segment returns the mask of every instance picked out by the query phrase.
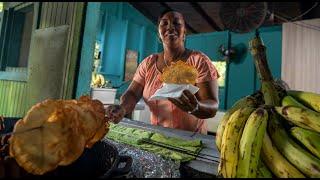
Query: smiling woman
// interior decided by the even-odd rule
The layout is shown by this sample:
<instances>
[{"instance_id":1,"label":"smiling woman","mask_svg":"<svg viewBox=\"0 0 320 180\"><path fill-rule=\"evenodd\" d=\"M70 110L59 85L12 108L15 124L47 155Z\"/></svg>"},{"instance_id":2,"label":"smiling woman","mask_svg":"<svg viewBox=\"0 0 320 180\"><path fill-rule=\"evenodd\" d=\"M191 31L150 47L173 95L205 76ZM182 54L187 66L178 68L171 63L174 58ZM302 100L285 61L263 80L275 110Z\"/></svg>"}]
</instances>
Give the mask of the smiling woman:
<instances>
[{"instance_id":1,"label":"smiling woman","mask_svg":"<svg viewBox=\"0 0 320 180\"><path fill-rule=\"evenodd\" d=\"M186 27L186 23L182 14L175 11L167 10L160 15L158 21L158 33L159 39L162 43L163 47L163 52L152 54L144 59L140 64L136 71L132 81L126 92L122 95L120 105L108 107L106 115L108 116L110 121L117 123L127 114L132 112L137 102L142 98L150 108L151 114L151 124L165 127L178 129L207 134L207 125L205 119L214 117L218 108L218 84L217 80L219 75L217 70L207 55L202 52L185 48ZM176 99L171 98L153 101L149 99L156 91L162 87L161 77L165 69L171 65L179 61L195 68L198 73L195 81L190 83L198 87L200 91L194 94L187 90L182 93L182 96Z\"/></svg>"}]
</instances>

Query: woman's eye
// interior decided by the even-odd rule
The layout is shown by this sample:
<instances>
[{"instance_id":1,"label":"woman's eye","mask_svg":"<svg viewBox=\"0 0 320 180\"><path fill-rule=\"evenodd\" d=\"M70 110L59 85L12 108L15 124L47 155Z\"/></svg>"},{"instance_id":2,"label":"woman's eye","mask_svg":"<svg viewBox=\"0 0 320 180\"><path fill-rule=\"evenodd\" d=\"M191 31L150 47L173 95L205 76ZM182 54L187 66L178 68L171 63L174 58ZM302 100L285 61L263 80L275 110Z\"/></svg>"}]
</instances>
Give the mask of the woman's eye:
<instances>
[{"instance_id":1,"label":"woman's eye","mask_svg":"<svg viewBox=\"0 0 320 180\"><path fill-rule=\"evenodd\" d=\"M161 26L166 25L169 23L166 21L161 21L160 24Z\"/></svg>"},{"instance_id":2,"label":"woman's eye","mask_svg":"<svg viewBox=\"0 0 320 180\"><path fill-rule=\"evenodd\" d=\"M182 25L182 22L178 21L174 22L175 25Z\"/></svg>"}]
</instances>

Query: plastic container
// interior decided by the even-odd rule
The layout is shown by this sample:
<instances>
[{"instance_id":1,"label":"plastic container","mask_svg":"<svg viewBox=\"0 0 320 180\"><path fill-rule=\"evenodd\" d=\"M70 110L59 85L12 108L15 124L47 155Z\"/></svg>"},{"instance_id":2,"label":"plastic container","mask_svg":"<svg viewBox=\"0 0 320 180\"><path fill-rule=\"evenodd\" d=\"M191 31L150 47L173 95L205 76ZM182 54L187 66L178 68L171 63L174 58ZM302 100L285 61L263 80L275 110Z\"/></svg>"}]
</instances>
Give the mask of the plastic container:
<instances>
[{"instance_id":1,"label":"plastic container","mask_svg":"<svg viewBox=\"0 0 320 180\"><path fill-rule=\"evenodd\" d=\"M90 94L92 99L96 99L100 100L103 104L116 104L116 95L117 89L105 88L91 88L91 94Z\"/></svg>"}]
</instances>

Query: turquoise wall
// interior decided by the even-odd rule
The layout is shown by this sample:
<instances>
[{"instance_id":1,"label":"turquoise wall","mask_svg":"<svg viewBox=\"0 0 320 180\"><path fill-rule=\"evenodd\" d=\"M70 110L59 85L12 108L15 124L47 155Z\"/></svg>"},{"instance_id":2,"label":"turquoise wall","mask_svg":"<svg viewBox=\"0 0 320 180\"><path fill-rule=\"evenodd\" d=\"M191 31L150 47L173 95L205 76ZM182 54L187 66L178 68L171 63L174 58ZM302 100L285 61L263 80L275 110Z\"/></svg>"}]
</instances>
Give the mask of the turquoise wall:
<instances>
[{"instance_id":1,"label":"turquoise wall","mask_svg":"<svg viewBox=\"0 0 320 180\"><path fill-rule=\"evenodd\" d=\"M235 101L244 96L252 93L259 89L260 85L259 79L257 77L252 57L248 50L241 58L236 59L229 64L228 74L229 78L226 85L228 89L227 93L224 88L219 88L220 109L230 108L234 103ZM282 32L281 26L275 26L271 27L265 27L260 29L260 35L264 42L267 49L267 57L270 68L274 77L279 79L281 76L281 64ZM218 47L222 44L227 47L228 33L226 30L221 32L205 33L187 36L186 45L187 48L199 50L206 54L214 61L221 59L221 55L218 52ZM254 37L254 32L242 34L231 33L232 45L238 47L243 46L247 50L249 40ZM225 96L227 97L225 102Z\"/></svg>"},{"instance_id":2,"label":"turquoise wall","mask_svg":"<svg viewBox=\"0 0 320 180\"><path fill-rule=\"evenodd\" d=\"M123 3L109 2L107 3L101 3L100 12L100 18L99 25L100 29L97 35L97 39L101 44L101 56L102 62L100 72L102 74L109 80L111 80L112 85L118 88L118 96L122 94L126 89L130 82L124 82L125 54L127 49L138 51L138 64L147 56L158 51L159 44L157 40L157 30L154 24L128 3Z\"/></svg>"}]
</instances>

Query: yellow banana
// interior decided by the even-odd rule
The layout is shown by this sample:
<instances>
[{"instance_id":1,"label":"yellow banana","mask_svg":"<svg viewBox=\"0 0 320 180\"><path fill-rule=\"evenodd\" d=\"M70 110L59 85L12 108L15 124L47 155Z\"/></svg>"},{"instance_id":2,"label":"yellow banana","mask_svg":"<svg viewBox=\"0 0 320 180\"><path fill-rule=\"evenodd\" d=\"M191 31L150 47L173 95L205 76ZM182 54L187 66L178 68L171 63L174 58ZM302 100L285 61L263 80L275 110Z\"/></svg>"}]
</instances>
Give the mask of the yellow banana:
<instances>
[{"instance_id":1,"label":"yellow banana","mask_svg":"<svg viewBox=\"0 0 320 180\"><path fill-rule=\"evenodd\" d=\"M100 80L100 84L99 82L100 86L103 86L105 84L105 80L103 75L99 74L98 76Z\"/></svg>"},{"instance_id":2,"label":"yellow banana","mask_svg":"<svg viewBox=\"0 0 320 180\"><path fill-rule=\"evenodd\" d=\"M268 168L264 163L262 160L263 159L260 159L258 164L257 173L257 178L272 178L272 174Z\"/></svg>"},{"instance_id":3,"label":"yellow banana","mask_svg":"<svg viewBox=\"0 0 320 180\"><path fill-rule=\"evenodd\" d=\"M320 134L316 132L298 127L294 127L290 129L292 135L304 145L311 153L319 158L320 158Z\"/></svg>"},{"instance_id":4,"label":"yellow banana","mask_svg":"<svg viewBox=\"0 0 320 180\"><path fill-rule=\"evenodd\" d=\"M320 177L320 160L294 142L294 140L289 137L287 133L280 122L279 123L279 118L276 114L272 114L268 124L268 131L271 137L272 141L280 152L281 152L286 159L304 174L308 177L314 178L316 177Z\"/></svg>"},{"instance_id":5,"label":"yellow banana","mask_svg":"<svg viewBox=\"0 0 320 180\"><path fill-rule=\"evenodd\" d=\"M288 95L286 96L282 99L282 106L292 106L299 107L304 109L308 109L308 108L299 102L291 96Z\"/></svg>"},{"instance_id":6,"label":"yellow banana","mask_svg":"<svg viewBox=\"0 0 320 180\"><path fill-rule=\"evenodd\" d=\"M98 74L96 74L93 82L94 85L99 85L100 83L100 78Z\"/></svg>"},{"instance_id":7,"label":"yellow banana","mask_svg":"<svg viewBox=\"0 0 320 180\"><path fill-rule=\"evenodd\" d=\"M244 107L246 108L241 108L235 111L231 116L225 127L225 130L222 138L221 153L220 157L221 160L218 169L218 174L223 176L225 178L235 178L236 176L236 171L238 159L238 156L239 144L243 129L249 116L253 112L254 108L248 107Z\"/></svg>"},{"instance_id":8,"label":"yellow banana","mask_svg":"<svg viewBox=\"0 0 320 180\"><path fill-rule=\"evenodd\" d=\"M261 157L264 163L272 172L276 177L281 178L301 178L306 177L296 168L286 159L283 156L274 145L271 140L267 132L266 131L263 141L263 143L261 151Z\"/></svg>"},{"instance_id":9,"label":"yellow banana","mask_svg":"<svg viewBox=\"0 0 320 180\"><path fill-rule=\"evenodd\" d=\"M307 106L310 107L315 110L315 111L320 112L320 94L315 93L311 92L300 91L294 90L289 90L287 91L288 95L294 96L293 97Z\"/></svg>"},{"instance_id":10,"label":"yellow banana","mask_svg":"<svg viewBox=\"0 0 320 180\"><path fill-rule=\"evenodd\" d=\"M264 135L266 131L268 116L268 112L262 108L258 108L250 115L244 128L239 147L239 158L237 170L237 177L242 178L256 178L257 168L258 164Z\"/></svg>"},{"instance_id":11,"label":"yellow banana","mask_svg":"<svg viewBox=\"0 0 320 180\"><path fill-rule=\"evenodd\" d=\"M287 120L300 127L307 129L313 130L317 132L320 132L320 113L307 109L303 109L298 107L290 106L286 106L282 107L275 107L276 110L278 114L279 114Z\"/></svg>"},{"instance_id":12,"label":"yellow banana","mask_svg":"<svg viewBox=\"0 0 320 180\"><path fill-rule=\"evenodd\" d=\"M223 133L225 129L226 124L228 121L228 120L232 114L233 113L237 110L244 107L255 107L258 103L258 98L254 97L254 95L249 95L251 96L247 96L240 99L228 110L226 112L220 121L216 132L216 137L215 139L217 148L219 151L220 152Z\"/></svg>"}]
</instances>

